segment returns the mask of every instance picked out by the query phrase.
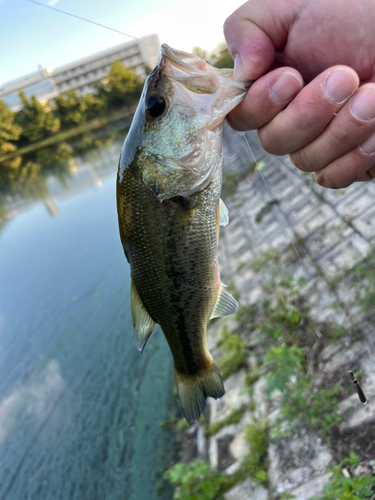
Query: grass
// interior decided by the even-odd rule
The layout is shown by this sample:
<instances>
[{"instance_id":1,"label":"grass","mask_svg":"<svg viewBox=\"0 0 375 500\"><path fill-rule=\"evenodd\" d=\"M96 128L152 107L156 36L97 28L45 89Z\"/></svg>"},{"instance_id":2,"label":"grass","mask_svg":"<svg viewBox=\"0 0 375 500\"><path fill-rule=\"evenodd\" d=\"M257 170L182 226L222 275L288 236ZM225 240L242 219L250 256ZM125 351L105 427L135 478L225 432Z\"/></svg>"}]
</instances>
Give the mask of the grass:
<instances>
[{"instance_id":1,"label":"grass","mask_svg":"<svg viewBox=\"0 0 375 500\"><path fill-rule=\"evenodd\" d=\"M212 436L216 434L223 428L229 425L235 424L239 422L242 418L247 407L242 407L237 409L233 409L229 415L224 419L220 421L210 424L205 428L205 432L206 436Z\"/></svg>"},{"instance_id":2,"label":"grass","mask_svg":"<svg viewBox=\"0 0 375 500\"><path fill-rule=\"evenodd\" d=\"M278 257L278 256L274 250L270 250L261 254L257 259L253 262L252 267L255 272L258 272L264 268L269 262L273 260L274 262Z\"/></svg>"},{"instance_id":3,"label":"grass","mask_svg":"<svg viewBox=\"0 0 375 500\"><path fill-rule=\"evenodd\" d=\"M256 167L256 162L249 164L249 166L240 172L235 173L223 172L222 193L222 197L224 198L228 197L232 197L237 191L239 183L245 179L249 175L255 171Z\"/></svg>"},{"instance_id":4,"label":"grass","mask_svg":"<svg viewBox=\"0 0 375 500\"><path fill-rule=\"evenodd\" d=\"M265 485L267 482L267 456L268 436L266 423L249 423L245 428L245 439L249 446L249 453L242 459L240 466L232 475L219 478L220 491L224 493L230 489L236 484L244 480L249 477L259 481Z\"/></svg>"},{"instance_id":5,"label":"grass","mask_svg":"<svg viewBox=\"0 0 375 500\"><path fill-rule=\"evenodd\" d=\"M332 477L328 484L324 485L324 496L318 498L321 500L364 500L373 498L375 491L375 475L369 476L355 476L349 472L353 470L361 460L355 453L351 452L349 457L332 469ZM349 474L344 475L343 472L344 467ZM311 500L318 500L316 497Z\"/></svg>"},{"instance_id":6,"label":"grass","mask_svg":"<svg viewBox=\"0 0 375 500\"><path fill-rule=\"evenodd\" d=\"M217 365L221 373L223 380L233 373L237 372L244 363L246 358L247 353L244 342L241 338L234 334L230 334L226 326L225 326L221 333L221 338L218 342L218 346L220 346L222 350L222 357L218 360Z\"/></svg>"},{"instance_id":7,"label":"grass","mask_svg":"<svg viewBox=\"0 0 375 500\"><path fill-rule=\"evenodd\" d=\"M220 492L220 481L226 473L215 470L211 470L209 463L198 461L193 461L187 464L178 463L164 473L163 477L176 487L173 497L174 500L221 500L223 497Z\"/></svg>"}]
</instances>

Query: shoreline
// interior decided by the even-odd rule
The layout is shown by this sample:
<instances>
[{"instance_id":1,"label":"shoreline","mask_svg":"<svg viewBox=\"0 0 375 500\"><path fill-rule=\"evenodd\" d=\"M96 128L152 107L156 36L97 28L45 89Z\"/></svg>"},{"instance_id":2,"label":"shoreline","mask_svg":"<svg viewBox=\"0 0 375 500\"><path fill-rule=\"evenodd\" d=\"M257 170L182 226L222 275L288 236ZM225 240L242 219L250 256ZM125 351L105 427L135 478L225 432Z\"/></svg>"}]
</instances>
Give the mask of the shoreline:
<instances>
[{"instance_id":1,"label":"shoreline","mask_svg":"<svg viewBox=\"0 0 375 500\"><path fill-rule=\"evenodd\" d=\"M93 120L77 127L55 134L47 138L16 150L3 156L0 156L0 165L7 160L33 152L43 148L49 146L74 138L88 132L99 129L114 122L127 118L132 118L135 112L136 106L132 106L132 107L115 112L105 116L96 118Z\"/></svg>"}]
</instances>

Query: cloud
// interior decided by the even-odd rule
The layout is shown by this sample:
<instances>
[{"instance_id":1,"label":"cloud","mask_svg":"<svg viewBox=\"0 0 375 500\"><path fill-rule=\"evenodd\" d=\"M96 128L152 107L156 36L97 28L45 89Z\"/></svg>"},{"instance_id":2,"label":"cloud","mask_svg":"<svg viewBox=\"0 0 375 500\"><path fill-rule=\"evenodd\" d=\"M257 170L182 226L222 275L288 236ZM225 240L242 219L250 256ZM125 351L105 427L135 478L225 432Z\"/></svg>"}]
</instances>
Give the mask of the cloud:
<instances>
[{"instance_id":1,"label":"cloud","mask_svg":"<svg viewBox=\"0 0 375 500\"><path fill-rule=\"evenodd\" d=\"M61 392L66 385L66 383L61 376L60 372L59 363L55 360L51 360L44 370L37 376L38 380L32 380L27 382L16 389L9 395L0 402L0 443L2 443L18 422L19 417L23 414L34 416L41 422L45 418L47 413L51 409L51 404Z\"/></svg>"},{"instance_id":2,"label":"cloud","mask_svg":"<svg viewBox=\"0 0 375 500\"><path fill-rule=\"evenodd\" d=\"M58 3L59 0L48 0L48 5L51 6L52 6Z\"/></svg>"}]
</instances>

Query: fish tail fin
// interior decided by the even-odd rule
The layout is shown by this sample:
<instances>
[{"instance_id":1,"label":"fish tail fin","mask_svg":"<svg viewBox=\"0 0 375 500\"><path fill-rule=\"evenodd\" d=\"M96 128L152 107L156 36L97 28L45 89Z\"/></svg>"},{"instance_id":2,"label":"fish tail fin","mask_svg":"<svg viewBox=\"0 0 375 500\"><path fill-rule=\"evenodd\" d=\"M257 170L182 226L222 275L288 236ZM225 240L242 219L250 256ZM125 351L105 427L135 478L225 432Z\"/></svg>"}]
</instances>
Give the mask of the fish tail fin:
<instances>
[{"instance_id":1,"label":"fish tail fin","mask_svg":"<svg viewBox=\"0 0 375 500\"><path fill-rule=\"evenodd\" d=\"M199 419L205 409L207 397L212 397L218 399L224 395L225 391L222 379L219 370L213 362L211 367L194 375L190 375L182 374L175 370L176 380L178 393L184 416L190 425Z\"/></svg>"}]
</instances>

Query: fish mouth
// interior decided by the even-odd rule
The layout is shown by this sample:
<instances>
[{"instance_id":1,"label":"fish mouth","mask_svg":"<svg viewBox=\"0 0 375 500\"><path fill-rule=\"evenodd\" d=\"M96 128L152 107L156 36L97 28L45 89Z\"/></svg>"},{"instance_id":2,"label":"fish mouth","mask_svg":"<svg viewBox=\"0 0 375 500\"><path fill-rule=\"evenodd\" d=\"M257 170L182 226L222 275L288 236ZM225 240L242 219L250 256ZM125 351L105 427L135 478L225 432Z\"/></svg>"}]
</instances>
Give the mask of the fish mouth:
<instances>
[{"instance_id":1,"label":"fish mouth","mask_svg":"<svg viewBox=\"0 0 375 500\"><path fill-rule=\"evenodd\" d=\"M191 74L198 75L207 75L208 73L220 75L222 77L230 79L232 87L233 86L246 92L253 82L244 82L233 80L233 70L229 69L219 69L212 66L202 59L197 56L172 48L166 44L162 44L161 49L161 56L167 58L174 65L186 71Z\"/></svg>"}]
</instances>

